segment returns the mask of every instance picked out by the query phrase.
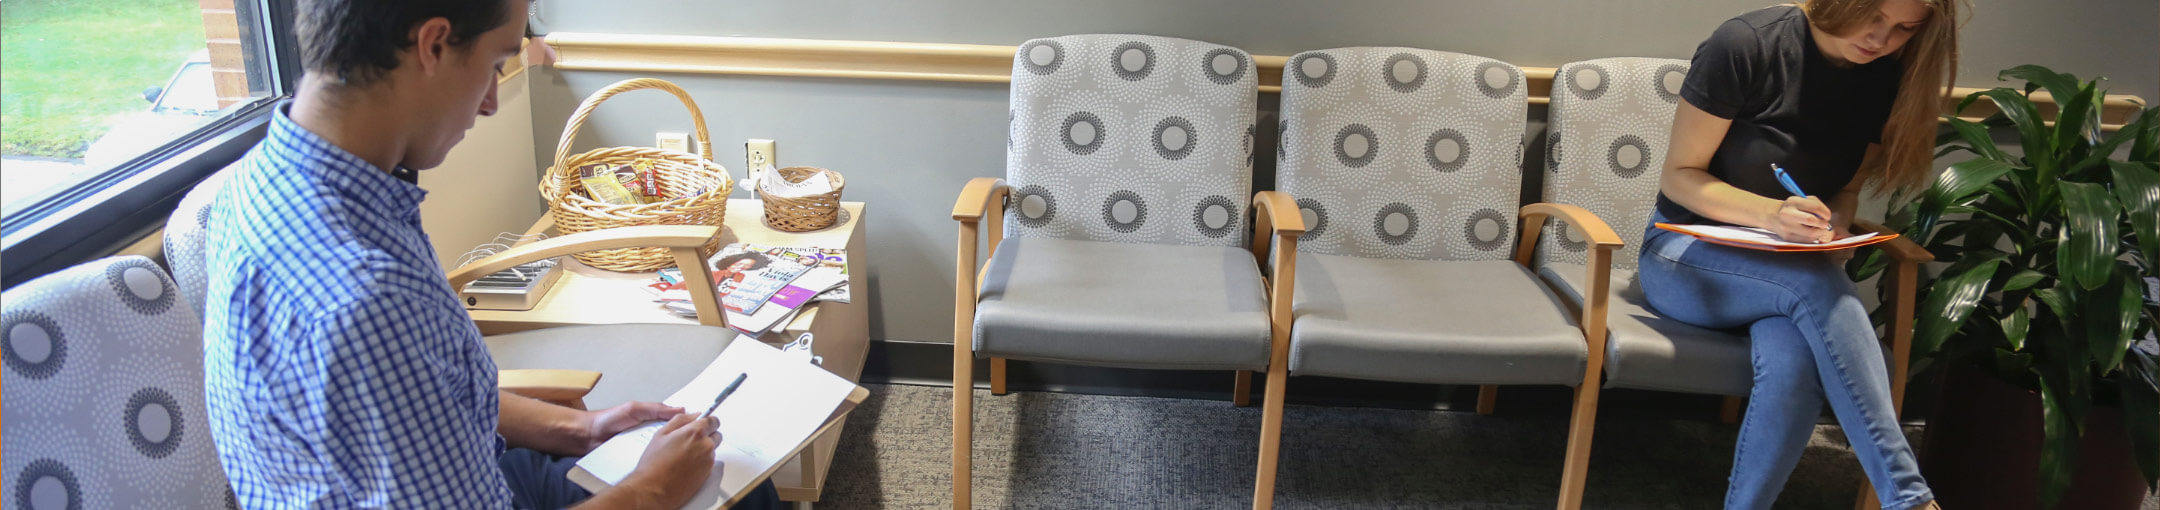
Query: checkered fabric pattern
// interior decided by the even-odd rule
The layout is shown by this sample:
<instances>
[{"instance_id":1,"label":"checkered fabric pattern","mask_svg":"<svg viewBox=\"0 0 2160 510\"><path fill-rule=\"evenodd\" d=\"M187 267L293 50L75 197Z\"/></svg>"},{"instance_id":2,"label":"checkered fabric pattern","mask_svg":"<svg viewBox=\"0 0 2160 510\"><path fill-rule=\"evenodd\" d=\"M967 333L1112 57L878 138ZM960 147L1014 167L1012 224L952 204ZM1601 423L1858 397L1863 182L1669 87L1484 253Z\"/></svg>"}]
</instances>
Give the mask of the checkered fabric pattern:
<instances>
[{"instance_id":1,"label":"checkered fabric pattern","mask_svg":"<svg viewBox=\"0 0 2160 510\"><path fill-rule=\"evenodd\" d=\"M512 497L496 459L504 446L496 430L498 414L495 368L478 332L448 285L420 223L418 207L426 192L338 148L292 121L281 106L263 142L242 159L212 209L207 254L209 271L204 352L209 416L220 458L243 508L509 508Z\"/></svg>"}]
</instances>

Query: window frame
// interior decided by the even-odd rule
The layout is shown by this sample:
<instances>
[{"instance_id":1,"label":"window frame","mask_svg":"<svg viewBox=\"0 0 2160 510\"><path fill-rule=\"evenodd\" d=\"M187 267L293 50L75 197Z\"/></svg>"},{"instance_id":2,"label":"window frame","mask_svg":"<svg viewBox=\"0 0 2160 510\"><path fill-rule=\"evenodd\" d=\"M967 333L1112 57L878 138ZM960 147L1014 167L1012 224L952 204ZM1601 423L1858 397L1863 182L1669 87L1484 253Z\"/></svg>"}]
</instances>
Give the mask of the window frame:
<instances>
[{"instance_id":1,"label":"window frame","mask_svg":"<svg viewBox=\"0 0 2160 510\"><path fill-rule=\"evenodd\" d=\"M262 140L274 109L292 96L301 73L295 26L295 0L239 0L257 8L256 31L271 94L232 108L232 112L153 150L42 197L0 220L0 288L7 288L69 266L111 254L145 236L159 231L182 197L199 182L234 162Z\"/></svg>"}]
</instances>

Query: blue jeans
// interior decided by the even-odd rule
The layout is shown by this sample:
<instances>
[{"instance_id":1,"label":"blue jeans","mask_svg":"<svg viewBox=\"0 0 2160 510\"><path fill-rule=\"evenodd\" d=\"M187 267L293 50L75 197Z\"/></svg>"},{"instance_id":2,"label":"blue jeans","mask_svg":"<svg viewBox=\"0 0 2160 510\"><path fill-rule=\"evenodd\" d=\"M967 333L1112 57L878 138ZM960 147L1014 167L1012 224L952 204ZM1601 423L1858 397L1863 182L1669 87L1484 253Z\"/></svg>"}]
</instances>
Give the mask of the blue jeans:
<instances>
[{"instance_id":1,"label":"blue jeans","mask_svg":"<svg viewBox=\"0 0 2160 510\"><path fill-rule=\"evenodd\" d=\"M1899 425L1892 402L1888 373L1878 339L1856 289L1837 263L1823 253L1773 253L1717 245L1652 226L1647 230L1637 275L1651 308L1664 317L1707 328L1746 331L1750 338L1754 380L1737 442L1725 505L1729 509L1766 509L1772 506L1809 440L1823 404L1828 401L1885 509L1901 510L1917 507L1934 500Z\"/></svg>"},{"instance_id":2,"label":"blue jeans","mask_svg":"<svg viewBox=\"0 0 2160 510\"><path fill-rule=\"evenodd\" d=\"M569 472L580 458L557 456L523 448L513 448L504 451L499 457L499 464L512 491L514 508L521 510L553 510L569 507L590 498L592 494L566 478ZM768 480L756 487L732 508L739 509L776 509L785 508L773 483Z\"/></svg>"}]
</instances>

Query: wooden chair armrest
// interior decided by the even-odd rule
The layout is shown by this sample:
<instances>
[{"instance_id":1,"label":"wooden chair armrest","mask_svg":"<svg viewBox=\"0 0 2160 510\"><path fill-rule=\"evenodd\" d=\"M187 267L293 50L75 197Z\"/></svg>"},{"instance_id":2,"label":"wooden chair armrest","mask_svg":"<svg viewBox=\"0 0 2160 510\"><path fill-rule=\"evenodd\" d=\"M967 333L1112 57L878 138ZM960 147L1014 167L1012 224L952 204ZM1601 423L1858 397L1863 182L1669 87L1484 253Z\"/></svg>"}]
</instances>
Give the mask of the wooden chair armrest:
<instances>
[{"instance_id":1,"label":"wooden chair armrest","mask_svg":"<svg viewBox=\"0 0 2160 510\"><path fill-rule=\"evenodd\" d=\"M1585 234L1593 250L1610 251L1620 247L1625 243L1611 228L1608 224L1594 214L1578 206L1564 204L1539 202L1523 206L1520 211L1521 231L1516 257L1517 263L1529 268L1535 253L1538 236L1542 233L1545 218L1554 217L1567 222Z\"/></svg>"},{"instance_id":2,"label":"wooden chair armrest","mask_svg":"<svg viewBox=\"0 0 2160 510\"><path fill-rule=\"evenodd\" d=\"M515 394L578 409L583 409L582 398L592 390L601 377L602 373L590 371L551 369L514 369L498 371L498 387L502 390Z\"/></svg>"},{"instance_id":3,"label":"wooden chair armrest","mask_svg":"<svg viewBox=\"0 0 2160 510\"><path fill-rule=\"evenodd\" d=\"M1010 190L1001 178L979 177L970 180L965 186L955 203L952 212L953 219L961 221L975 221L980 219L996 205L1001 209L1003 199L1009 194Z\"/></svg>"},{"instance_id":4,"label":"wooden chair armrest","mask_svg":"<svg viewBox=\"0 0 2160 510\"><path fill-rule=\"evenodd\" d=\"M560 236L517 246L470 263L451 272L447 277L453 290L461 290L467 284L485 275L538 260L594 250L655 247L668 248L683 274L684 282L691 291L701 325L724 326L716 288L703 264L710 255L704 247L723 234L724 228L716 226L655 225L611 228Z\"/></svg>"},{"instance_id":5,"label":"wooden chair armrest","mask_svg":"<svg viewBox=\"0 0 2160 510\"><path fill-rule=\"evenodd\" d=\"M1934 256L1924 248L1908 237L1902 236L1879 244L1895 262L1914 264L1930 262L1934 260ZM1872 221L1857 219L1852 223L1855 228L1865 231L1890 234L1899 233Z\"/></svg>"},{"instance_id":6,"label":"wooden chair armrest","mask_svg":"<svg viewBox=\"0 0 2160 510\"><path fill-rule=\"evenodd\" d=\"M1254 230L1251 250L1257 261L1268 265L1270 246L1284 248L1274 259L1267 273L1279 281L1294 271L1295 255L1295 242L1306 230L1301 211L1290 194L1279 191L1260 191L1253 197L1254 217ZM1282 281L1286 287L1290 282Z\"/></svg>"}]
</instances>

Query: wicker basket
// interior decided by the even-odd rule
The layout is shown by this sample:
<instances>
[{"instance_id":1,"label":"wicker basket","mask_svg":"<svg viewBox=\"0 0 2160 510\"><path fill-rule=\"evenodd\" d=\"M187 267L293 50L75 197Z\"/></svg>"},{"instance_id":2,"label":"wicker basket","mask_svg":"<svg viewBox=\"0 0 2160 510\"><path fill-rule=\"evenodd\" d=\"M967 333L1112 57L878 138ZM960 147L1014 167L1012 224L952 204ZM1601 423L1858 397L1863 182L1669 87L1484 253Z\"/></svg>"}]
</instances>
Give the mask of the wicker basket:
<instances>
[{"instance_id":1,"label":"wicker basket","mask_svg":"<svg viewBox=\"0 0 2160 510\"><path fill-rule=\"evenodd\" d=\"M804 232L828 228L837 222L840 210L840 199L844 186L844 179L838 172L816 167L788 167L777 169L775 175L768 175L764 178L782 178L789 182L801 182L819 173L827 174L834 187L830 192L800 197L780 197L765 195L760 191L764 209L764 219L769 227L779 230L794 232Z\"/></svg>"},{"instance_id":2,"label":"wicker basket","mask_svg":"<svg viewBox=\"0 0 2160 510\"><path fill-rule=\"evenodd\" d=\"M651 225L722 225L733 181L725 168L698 155L647 147L619 147L601 148L573 155L569 153L574 137L598 105L616 94L639 89L659 89L675 95L688 110L694 123L699 154L711 154L710 138L701 112L685 90L667 81L640 77L615 83L585 99L570 119L558 143L556 160L540 184L540 193L547 202L557 230L564 235L609 228ZM593 163L626 164L639 159L653 160L660 193L669 200L637 205L610 204L589 198L576 174L579 167ZM602 269L631 272L651 271L676 265L665 248L640 248L589 251L573 255L581 262ZM717 249L718 239L707 249Z\"/></svg>"}]
</instances>

